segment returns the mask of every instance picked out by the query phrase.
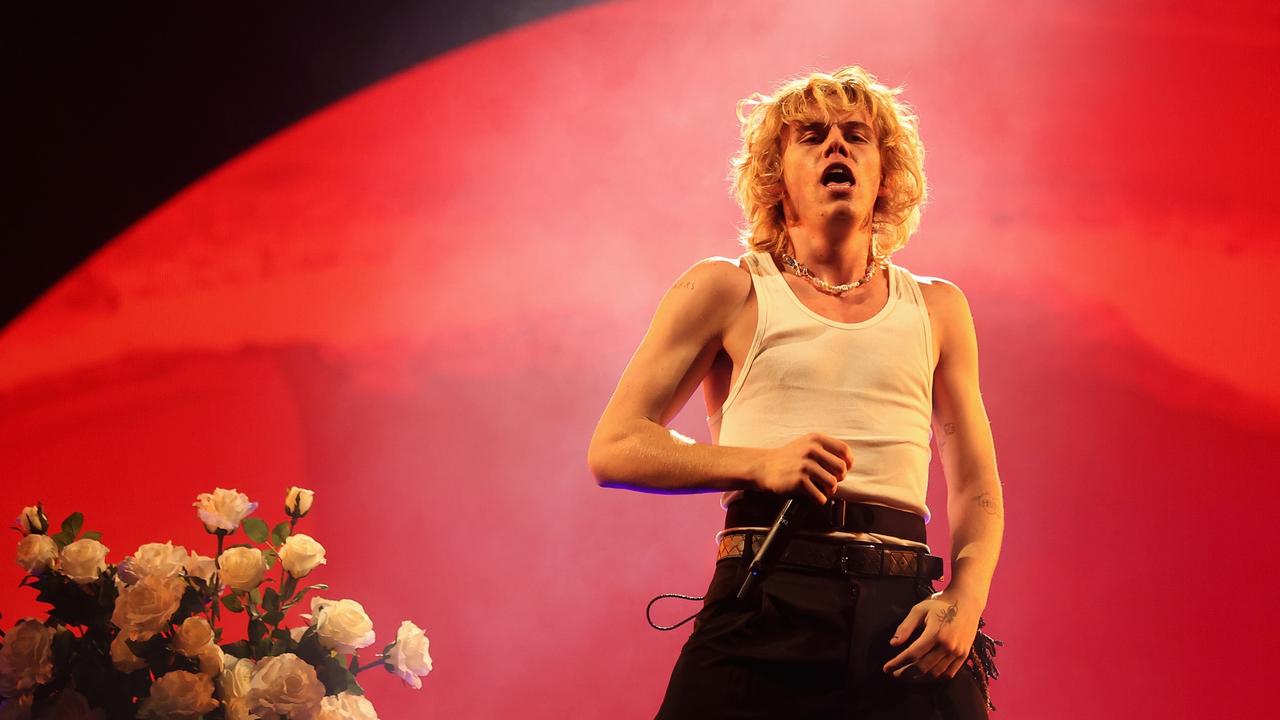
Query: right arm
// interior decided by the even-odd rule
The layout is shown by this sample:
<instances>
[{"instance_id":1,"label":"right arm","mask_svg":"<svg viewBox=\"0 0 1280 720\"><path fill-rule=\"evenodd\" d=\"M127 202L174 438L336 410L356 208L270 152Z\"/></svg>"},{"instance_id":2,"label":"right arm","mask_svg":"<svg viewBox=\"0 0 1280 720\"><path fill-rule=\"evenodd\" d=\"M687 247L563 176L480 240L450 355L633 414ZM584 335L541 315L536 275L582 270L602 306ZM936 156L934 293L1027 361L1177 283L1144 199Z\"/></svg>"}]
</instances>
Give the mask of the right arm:
<instances>
[{"instance_id":1,"label":"right arm","mask_svg":"<svg viewBox=\"0 0 1280 720\"><path fill-rule=\"evenodd\" d=\"M677 414L706 375L722 346L723 335L752 292L750 274L722 258L700 261L680 277L665 294L640 345L629 362L594 432L588 452L588 465L600 486L664 492L689 492L756 489L781 493L810 495L816 502L825 502L853 460L847 446L840 441L814 433L801 437L781 448L766 449L697 444L666 428L666 423Z\"/></svg>"}]
</instances>

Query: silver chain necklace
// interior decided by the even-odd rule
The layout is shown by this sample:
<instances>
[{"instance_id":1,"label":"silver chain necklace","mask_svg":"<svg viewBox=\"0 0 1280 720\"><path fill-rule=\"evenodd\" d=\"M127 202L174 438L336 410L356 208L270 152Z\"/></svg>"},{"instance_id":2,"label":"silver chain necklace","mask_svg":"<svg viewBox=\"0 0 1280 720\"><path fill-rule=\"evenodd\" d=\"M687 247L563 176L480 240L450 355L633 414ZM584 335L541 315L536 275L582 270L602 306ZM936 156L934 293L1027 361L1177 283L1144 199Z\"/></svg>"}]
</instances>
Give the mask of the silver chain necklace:
<instances>
[{"instance_id":1,"label":"silver chain necklace","mask_svg":"<svg viewBox=\"0 0 1280 720\"><path fill-rule=\"evenodd\" d=\"M884 266L884 260L868 262L866 274L860 279L849 283L838 285L833 285L818 277L806 266L784 251L781 255L783 264L798 276L804 278L824 292L831 294L840 295L870 282L877 269Z\"/></svg>"}]
</instances>

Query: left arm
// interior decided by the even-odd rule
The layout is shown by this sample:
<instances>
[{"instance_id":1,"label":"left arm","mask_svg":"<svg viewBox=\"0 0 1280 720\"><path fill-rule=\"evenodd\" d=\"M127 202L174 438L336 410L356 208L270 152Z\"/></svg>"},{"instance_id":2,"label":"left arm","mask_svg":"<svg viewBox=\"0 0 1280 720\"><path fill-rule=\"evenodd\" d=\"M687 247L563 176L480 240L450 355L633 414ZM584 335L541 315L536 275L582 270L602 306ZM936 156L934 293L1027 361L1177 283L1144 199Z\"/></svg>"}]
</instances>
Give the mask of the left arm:
<instances>
[{"instance_id":1,"label":"left arm","mask_svg":"<svg viewBox=\"0 0 1280 720\"><path fill-rule=\"evenodd\" d=\"M1000 551L1004 524L1003 491L998 477L992 432L979 389L978 354L975 328L967 300L955 285L940 283L936 286L945 302L939 303L944 319L939 361L935 374L933 425L948 487L948 514L952 539L952 579L945 592L981 611L987 603L989 589Z\"/></svg>"},{"instance_id":2,"label":"left arm","mask_svg":"<svg viewBox=\"0 0 1280 720\"><path fill-rule=\"evenodd\" d=\"M1004 529L1004 506L989 421L980 395L976 333L969 305L959 288L944 281L934 281L926 292L929 312L936 320L939 361L934 375L933 426L948 487L948 513L952 539L952 577L947 589L916 605L898 629L894 646L899 645L923 622L925 629L919 638L885 666L885 670L900 675L954 676L966 659L977 632L978 619L987 602L990 585L998 559Z\"/></svg>"}]
</instances>

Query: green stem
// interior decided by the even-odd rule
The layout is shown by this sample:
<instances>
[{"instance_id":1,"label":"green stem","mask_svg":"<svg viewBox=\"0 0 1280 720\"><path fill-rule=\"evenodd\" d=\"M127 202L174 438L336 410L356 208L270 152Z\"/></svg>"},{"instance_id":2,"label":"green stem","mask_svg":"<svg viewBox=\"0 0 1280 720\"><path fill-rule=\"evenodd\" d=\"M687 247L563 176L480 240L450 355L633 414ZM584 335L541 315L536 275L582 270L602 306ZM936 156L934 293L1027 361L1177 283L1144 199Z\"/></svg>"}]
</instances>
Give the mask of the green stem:
<instances>
[{"instance_id":1,"label":"green stem","mask_svg":"<svg viewBox=\"0 0 1280 720\"><path fill-rule=\"evenodd\" d=\"M383 659L380 659L362 667L358 663L358 658L353 655L349 670L353 676L358 674L363 671L377 666L383 664ZM378 654L375 658L382 658L385 656Z\"/></svg>"},{"instance_id":2,"label":"green stem","mask_svg":"<svg viewBox=\"0 0 1280 720\"><path fill-rule=\"evenodd\" d=\"M224 537L224 533L221 529L216 532L217 551L214 559L215 565L211 583L213 596L212 611L212 621L211 625L216 629L219 618L219 611L220 599L219 595L220 579L220 573L218 567L218 561L223 551Z\"/></svg>"}]
</instances>

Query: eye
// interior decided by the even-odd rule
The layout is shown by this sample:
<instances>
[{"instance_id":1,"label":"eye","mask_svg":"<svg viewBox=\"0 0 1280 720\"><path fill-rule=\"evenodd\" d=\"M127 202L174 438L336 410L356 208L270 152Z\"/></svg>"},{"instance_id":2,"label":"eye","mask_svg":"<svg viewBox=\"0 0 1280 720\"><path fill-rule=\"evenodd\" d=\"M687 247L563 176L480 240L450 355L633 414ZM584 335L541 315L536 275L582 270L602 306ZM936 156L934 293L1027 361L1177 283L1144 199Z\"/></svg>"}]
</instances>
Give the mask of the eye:
<instances>
[{"instance_id":1,"label":"eye","mask_svg":"<svg viewBox=\"0 0 1280 720\"><path fill-rule=\"evenodd\" d=\"M867 139L863 135L859 133L852 133L848 135L850 141L862 143L866 143Z\"/></svg>"},{"instance_id":2,"label":"eye","mask_svg":"<svg viewBox=\"0 0 1280 720\"><path fill-rule=\"evenodd\" d=\"M802 134L800 138L800 142L807 143L816 142L819 138L818 133L810 131Z\"/></svg>"}]
</instances>

